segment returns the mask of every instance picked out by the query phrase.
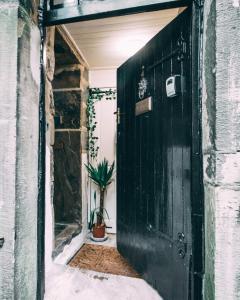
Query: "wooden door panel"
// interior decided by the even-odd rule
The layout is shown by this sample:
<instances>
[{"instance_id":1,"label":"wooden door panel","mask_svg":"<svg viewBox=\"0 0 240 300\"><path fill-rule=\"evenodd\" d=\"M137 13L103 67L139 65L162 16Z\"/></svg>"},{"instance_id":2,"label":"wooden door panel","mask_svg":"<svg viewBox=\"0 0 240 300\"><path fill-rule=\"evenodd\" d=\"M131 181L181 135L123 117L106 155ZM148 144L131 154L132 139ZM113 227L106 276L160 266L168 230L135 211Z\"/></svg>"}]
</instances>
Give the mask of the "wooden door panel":
<instances>
[{"instance_id":1,"label":"wooden door panel","mask_svg":"<svg viewBox=\"0 0 240 300\"><path fill-rule=\"evenodd\" d=\"M153 285L166 300L183 300L188 299L189 274L191 250L191 227L190 200L191 184L190 180L191 164L191 110L190 87L190 10L186 10L149 42L144 48L131 58L118 69L118 104L121 114L121 121L118 127L118 151L117 158L118 178L117 184L118 234L117 241L119 250L145 279ZM135 116L135 106L139 99L138 90L142 67L144 65L145 75L148 82L148 88L144 97L152 96L152 111ZM181 75L185 80L184 88L180 94L173 98L167 97L165 82L171 75Z\"/></svg>"}]
</instances>

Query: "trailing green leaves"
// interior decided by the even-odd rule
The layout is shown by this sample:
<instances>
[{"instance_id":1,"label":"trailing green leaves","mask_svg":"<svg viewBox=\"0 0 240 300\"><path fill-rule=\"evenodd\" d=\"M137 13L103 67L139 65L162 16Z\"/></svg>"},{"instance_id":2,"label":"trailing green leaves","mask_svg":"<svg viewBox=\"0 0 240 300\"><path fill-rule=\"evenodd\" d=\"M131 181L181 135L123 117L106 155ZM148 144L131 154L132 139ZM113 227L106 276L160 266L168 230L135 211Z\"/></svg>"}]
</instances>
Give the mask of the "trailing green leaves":
<instances>
[{"instance_id":1,"label":"trailing green leaves","mask_svg":"<svg viewBox=\"0 0 240 300\"><path fill-rule=\"evenodd\" d=\"M115 100L116 98L116 90L112 89L108 89L108 90L96 88L93 88L89 89L89 97L87 103L87 108L88 128L88 147L89 157L95 160L98 154L99 147L97 146L97 142L98 138L95 134L95 130L97 125L96 118L95 103L98 101L102 100L103 98L107 100Z\"/></svg>"}]
</instances>

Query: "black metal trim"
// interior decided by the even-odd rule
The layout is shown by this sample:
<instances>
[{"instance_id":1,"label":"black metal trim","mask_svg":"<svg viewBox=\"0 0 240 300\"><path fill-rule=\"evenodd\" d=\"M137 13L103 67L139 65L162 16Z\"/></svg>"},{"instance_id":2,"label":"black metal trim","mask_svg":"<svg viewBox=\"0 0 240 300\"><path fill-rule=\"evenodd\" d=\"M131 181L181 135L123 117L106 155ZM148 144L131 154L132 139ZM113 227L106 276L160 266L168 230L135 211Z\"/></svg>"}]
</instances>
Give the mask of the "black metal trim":
<instances>
[{"instance_id":1,"label":"black metal trim","mask_svg":"<svg viewBox=\"0 0 240 300\"><path fill-rule=\"evenodd\" d=\"M204 262L204 207L203 184L203 175L202 144L202 110L201 106L202 98L202 88L201 84L202 72L202 43L203 11L203 1L199 0L194 0L192 7L192 38L191 42L192 56L192 198L192 238L193 242L192 249L192 267L190 271L191 273L191 285L190 289L191 295L190 299L199 300L203 300L203 284Z\"/></svg>"},{"instance_id":2,"label":"black metal trim","mask_svg":"<svg viewBox=\"0 0 240 300\"><path fill-rule=\"evenodd\" d=\"M193 0L194 3L197 8L203 8L204 2L204 0Z\"/></svg>"},{"instance_id":3,"label":"black metal trim","mask_svg":"<svg viewBox=\"0 0 240 300\"><path fill-rule=\"evenodd\" d=\"M146 5L114 10L105 12L93 13L86 14L81 11L81 5L69 6L48 10L46 16L45 25L47 26L63 24L97 19L125 15L154 11L173 8L178 8L186 6L192 3L193 0L178 0L180 1L172 0L167 0L163 3L161 3Z\"/></svg>"},{"instance_id":4,"label":"black metal trim","mask_svg":"<svg viewBox=\"0 0 240 300\"><path fill-rule=\"evenodd\" d=\"M45 148L46 147L45 134L46 123L45 116L45 81L44 58L44 50L46 30L44 26L44 15L46 11L46 0L41 0L39 6L39 11L38 9L39 16L38 18L41 41L40 48L40 66L41 78L39 100L39 130L38 171L38 201L37 224L37 291L36 300L44 300L45 284L45 157L46 153Z\"/></svg>"}]
</instances>

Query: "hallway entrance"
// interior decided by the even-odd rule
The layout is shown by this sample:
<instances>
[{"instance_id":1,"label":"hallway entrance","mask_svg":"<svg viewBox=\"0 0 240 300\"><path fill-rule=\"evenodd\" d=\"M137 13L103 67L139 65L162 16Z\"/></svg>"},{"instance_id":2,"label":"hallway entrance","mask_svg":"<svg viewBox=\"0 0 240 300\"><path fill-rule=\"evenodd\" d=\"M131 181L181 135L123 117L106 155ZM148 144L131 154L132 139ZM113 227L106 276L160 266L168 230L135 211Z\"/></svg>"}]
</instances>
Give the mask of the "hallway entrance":
<instances>
[{"instance_id":1,"label":"hallway entrance","mask_svg":"<svg viewBox=\"0 0 240 300\"><path fill-rule=\"evenodd\" d=\"M201 228L202 224L198 223L198 228L193 227L194 220L192 214L192 194L195 184L193 177L193 150L195 146L194 132L197 120L192 117L198 109L193 102L193 71L192 26L192 8L177 8L161 11L68 24L60 27L68 37L75 49L86 63L89 77L76 65L69 66L68 70L72 71L80 70L80 76L84 75L84 89L80 78L80 88L75 87L74 91L80 91L80 126L69 130L81 132L80 153L80 166L73 163L73 167L80 170L81 205L80 224L81 232L68 243L54 259L55 263L70 263L71 267L105 273L103 260L99 258L99 265L103 266L98 269L93 261L108 252L96 244L101 240L104 244L112 234L116 235L118 251L137 275L145 280L165 299L201 299L201 277L195 271L195 260L202 259L201 251L195 256L193 233ZM94 230L97 226L105 228L106 234L100 237L94 235ZM90 247L88 241L94 237L96 245ZM112 167L111 174L106 182L104 178ZM93 260L88 261L88 250L90 259L92 252ZM89 81L88 97L86 86ZM67 92L62 87L61 92ZM111 253L116 255L113 248Z\"/></svg>"}]
</instances>

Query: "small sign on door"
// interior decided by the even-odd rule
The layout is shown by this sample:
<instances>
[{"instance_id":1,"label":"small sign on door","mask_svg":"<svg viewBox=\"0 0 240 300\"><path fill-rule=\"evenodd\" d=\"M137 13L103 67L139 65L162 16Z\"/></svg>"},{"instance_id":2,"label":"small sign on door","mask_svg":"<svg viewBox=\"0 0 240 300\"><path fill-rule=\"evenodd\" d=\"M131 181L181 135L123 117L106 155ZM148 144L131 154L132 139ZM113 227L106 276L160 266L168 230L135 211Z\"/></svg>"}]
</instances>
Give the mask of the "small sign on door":
<instances>
[{"instance_id":1,"label":"small sign on door","mask_svg":"<svg viewBox=\"0 0 240 300\"><path fill-rule=\"evenodd\" d=\"M143 114L152 110L152 97L147 97L149 98L146 98L136 103L135 108L135 115L137 116Z\"/></svg>"}]
</instances>

